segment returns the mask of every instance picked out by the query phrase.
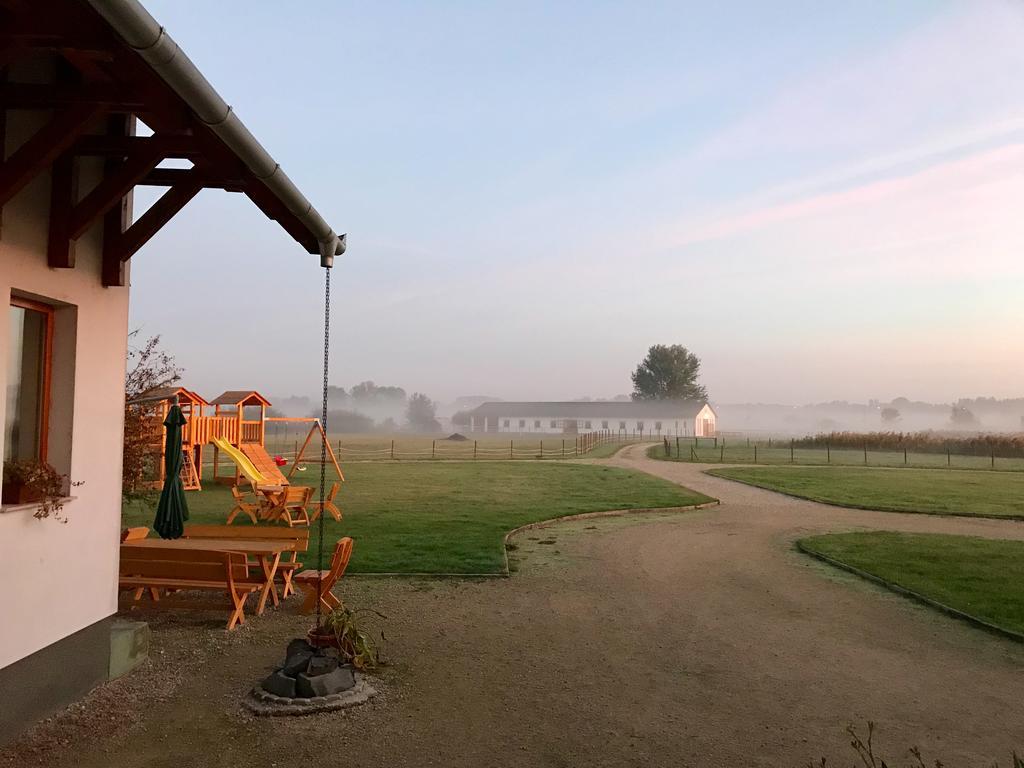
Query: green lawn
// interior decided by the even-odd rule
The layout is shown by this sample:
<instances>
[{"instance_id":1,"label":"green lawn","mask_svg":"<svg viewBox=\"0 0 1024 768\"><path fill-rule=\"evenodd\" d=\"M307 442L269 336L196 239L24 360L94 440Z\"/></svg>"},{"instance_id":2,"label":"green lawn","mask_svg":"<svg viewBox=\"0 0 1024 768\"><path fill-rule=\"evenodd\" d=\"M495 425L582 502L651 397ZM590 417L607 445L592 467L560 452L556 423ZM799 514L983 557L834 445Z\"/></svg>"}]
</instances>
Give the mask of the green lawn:
<instances>
[{"instance_id":1,"label":"green lawn","mask_svg":"<svg viewBox=\"0 0 1024 768\"><path fill-rule=\"evenodd\" d=\"M801 540L801 546L862 570L1010 631L1024 634L1024 542L980 539L973 537L932 534L913 534L886 532L868 532L820 535Z\"/></svg>"},{"instance_id":2,"label":"green lawn","mask_svg":"<svg viewBox=\"0 0 1024 768\"><path fill-rule=\"evenodd\" d=\"M802 468L798 467L731 467L709 470L709 474L735 480L800 497L835 505L888 511L977 516L1024 518L1024 474L1007 472L837 467Z\"/></svg>"},{"instance_id":3,"label":"green lawn","mask_svg":"<svg viewBox=\"0 0 1024 768\"><path fill-rule=\"evenodd\" d=\"M611 442L596 447L583 455L583 458L608 458L613 456L628 445L633 444L632 441L626 441L622 442Z\"/></svg>"},{"instance_id":4,"label":"green lawn","mask_svg":"<svg viewBox=\"0 0 1024 768\"><path fill-rule=\"evenodd\" d=\"M503 537L506 531L530 522L585 512L621 509L684 506L710 501L707 497L647 475L609 467L521 462L458 462L352 463L344 467L347 480L338 497L345 516L341 523L328 519L324 538L331 543L346 534L357 540L350 568L351 572L466 573L500 573L503 566ZM192 523L223 523L232 504L229 488L207 482L203 491L187 493ZM126 509L123 516L124 525L151 525L153 511ZM306 473L295 475L295 485L316 485L319 466L310 464ZM235 526L250 524L239 517ZM316 549L316 526L311 550ZM313 557L305 559L312 568Z\"/></svg>"}]
</instances>

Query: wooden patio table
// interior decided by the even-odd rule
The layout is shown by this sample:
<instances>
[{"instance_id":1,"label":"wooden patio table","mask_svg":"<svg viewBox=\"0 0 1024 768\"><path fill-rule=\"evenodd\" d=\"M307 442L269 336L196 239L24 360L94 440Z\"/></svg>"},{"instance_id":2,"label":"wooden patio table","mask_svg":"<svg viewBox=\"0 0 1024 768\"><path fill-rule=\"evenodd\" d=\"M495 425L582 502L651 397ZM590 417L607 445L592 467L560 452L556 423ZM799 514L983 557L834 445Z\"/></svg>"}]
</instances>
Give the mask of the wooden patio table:
<instances>
[{"instance_id":1,"label":"wooden patio table","mask_svg":"<svg viewBox=\"0 0 1024 768\"><path fill-rule=\"evenodd\" d=\"M146 538L122 542L121 547L133 547L225 552L240 552L256 558L261 568L264 579L258 604L257 615L261 615L264 611L268 595L276 606L280 603L275 584L275 577L282 553L295 550L295 542L266 539L204 538L154 539Z\"/></svg>"}]
</instances>

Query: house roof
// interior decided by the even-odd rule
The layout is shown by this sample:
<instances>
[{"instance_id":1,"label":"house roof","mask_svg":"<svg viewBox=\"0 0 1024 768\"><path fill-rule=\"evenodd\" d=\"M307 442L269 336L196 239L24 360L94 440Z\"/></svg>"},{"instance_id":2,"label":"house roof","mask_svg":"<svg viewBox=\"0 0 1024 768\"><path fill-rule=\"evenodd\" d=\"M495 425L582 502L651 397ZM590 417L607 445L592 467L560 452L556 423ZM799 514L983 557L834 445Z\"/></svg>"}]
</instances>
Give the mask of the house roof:
<instances>
[{"instance_id":1,"label":"house roof","mask_svg":"<svg viewBox=\"0 0 1024 768\"><path fill-rule=\"evenodd\" d=\"M525 416L545 418L693 418L708 403L696 400L663 400L659 401L615 401L513 402L504 401L484 403L469 413L476 417L498 417Z\"/></svg>"},{"instance_id":2,"label":"house roof","mask_svg":"<svg viewBox=\"0 0 1024 768\"><path fill-rule=\"evenodd\" d=\"M74 242L94 223L103 220L105 233L103 284L125 285L124 263L204 187L241 192L310 253L344 253L344 236L337 236L161 25L135 0L34 0L30 2L0 0L0 27L4 34L2 57L6 72L0 87L0 100L6 109L40 111L43 127L14 151L0 169L0 206L7 202L37 176L52 167L60 169L56 177L74 179L76 167L84 157L100 159L105 176L95 188L76 203L73 195L55 195L50 220L61 219L57 230L68 237L51 238L48 255L51 267L74 267ZM168 192L134 222L124 216L118 203L138 185L166 187ZM54 58L55 82L39 83L35 59ZM163 167L166 159L190 160L193 167ZM135 135L136 118L154 131L150 136ZM239 39L234 44L244 51L246 40Z\"/></svg>"},{"instance_id":3,"label":"house roof","mask_svg":"<svg viewBox=\"0 0 1024 768\"><path fill-rule=\"evenodd\" d=\"M270 406L271 402L254 390L233 390L225 392L210 402L210 405L261 405Z\"/></svg>"},{"instance_id":4,"label":"house roof","mask_svg":"<svg viewBox=\"0 0 1024 768\"><path fill-rule=\"evenodd\" d=\"M128 401L128 403L133 405L138 404L159 402L171 399L177 397L181 400L186 400L194 404L205 405L211 405L203 397L196 393L183 387L160 387L149 390L138 397Z\"/></svg>"}]
</instances>

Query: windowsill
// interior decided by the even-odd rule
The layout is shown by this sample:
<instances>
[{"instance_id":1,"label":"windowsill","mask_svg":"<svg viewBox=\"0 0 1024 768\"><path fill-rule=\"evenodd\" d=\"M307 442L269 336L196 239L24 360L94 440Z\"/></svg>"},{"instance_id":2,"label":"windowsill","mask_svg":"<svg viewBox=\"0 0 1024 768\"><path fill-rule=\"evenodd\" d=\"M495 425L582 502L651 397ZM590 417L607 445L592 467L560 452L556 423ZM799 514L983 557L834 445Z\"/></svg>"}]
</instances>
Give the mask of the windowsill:
<instances>
[{"instance_id":1,"label":"windowsill","mask_svg":"<svg viewBox=\"0 0 1024 768\"><path fill-rule=\"evenodd\" d=\"M31 503L0 505L0 514L13 513L28 511L34 512L40 508L42 502L29 502ZM65 496L60 500L63 505L73 501L78 497L72 496Z\"/></svg>"}]
</instances>

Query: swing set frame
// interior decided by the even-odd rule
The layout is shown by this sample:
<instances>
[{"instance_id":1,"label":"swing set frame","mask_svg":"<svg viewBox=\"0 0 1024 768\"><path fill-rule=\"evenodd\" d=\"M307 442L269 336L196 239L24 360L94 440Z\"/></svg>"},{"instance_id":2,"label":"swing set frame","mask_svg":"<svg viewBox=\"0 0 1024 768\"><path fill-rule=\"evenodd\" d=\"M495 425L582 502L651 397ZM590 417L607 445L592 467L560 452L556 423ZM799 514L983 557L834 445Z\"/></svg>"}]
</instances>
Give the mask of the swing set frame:
<instances>
[{"instance_id":1,"label":"swing set frame","mask_svg":"<svg viewBox=\"0 0 1024 768\"><path fill-rule=\"evenodd\" d=\"M345 478L342 470L337 460L336 455L331 446L319 417L266 417L265 422L310 423L310 429L296 455L286 476L289 481L301 463L321 464L320 457L306 459L305 454L315 434L320 434L328 461L334 468L340 481L344 482Z\"/></svg>"}]
</instances>

